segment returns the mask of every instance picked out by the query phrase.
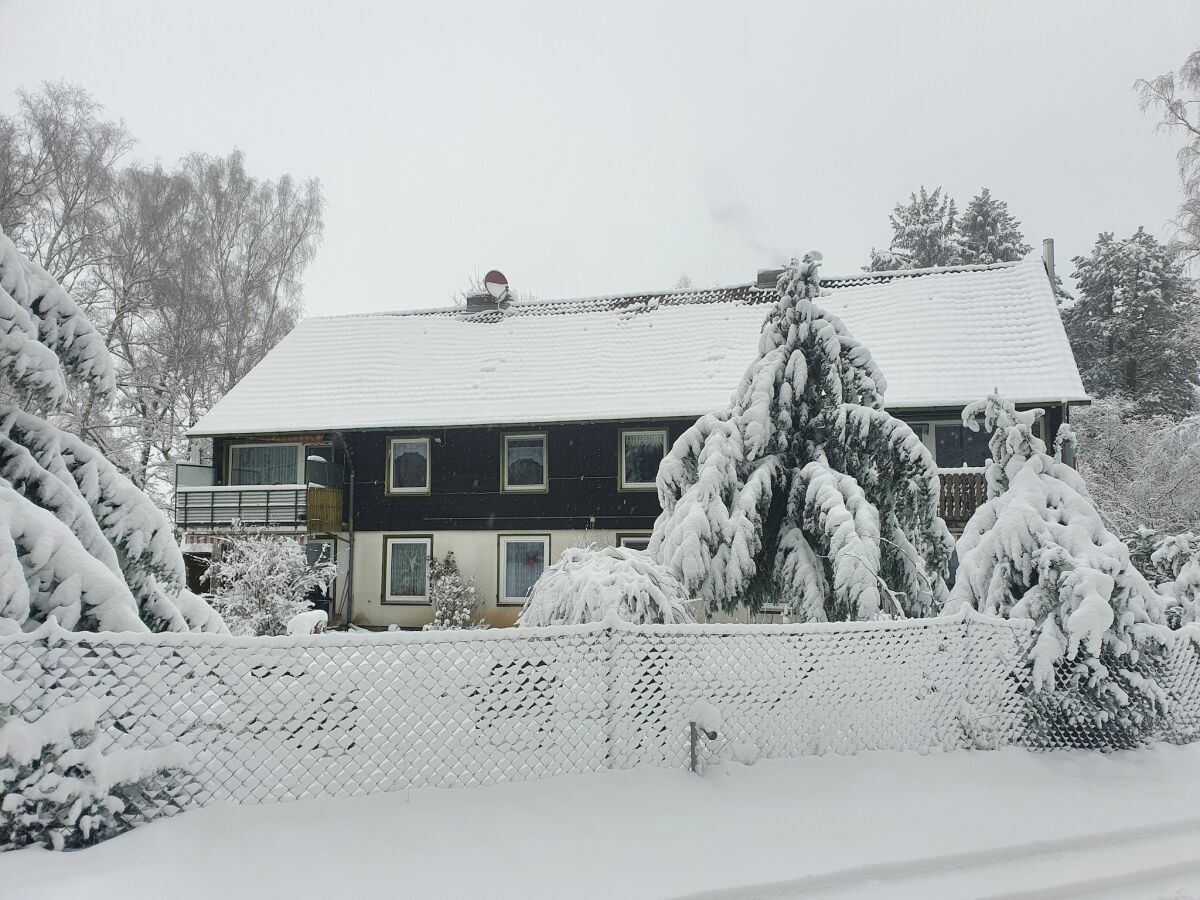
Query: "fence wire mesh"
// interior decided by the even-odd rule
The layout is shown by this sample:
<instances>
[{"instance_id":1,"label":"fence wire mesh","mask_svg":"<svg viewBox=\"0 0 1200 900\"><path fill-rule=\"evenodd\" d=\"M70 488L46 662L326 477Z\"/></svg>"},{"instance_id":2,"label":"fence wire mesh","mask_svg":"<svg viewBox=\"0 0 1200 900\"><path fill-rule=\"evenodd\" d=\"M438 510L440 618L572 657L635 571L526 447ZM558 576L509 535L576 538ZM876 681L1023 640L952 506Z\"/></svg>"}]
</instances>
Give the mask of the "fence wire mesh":
<instances>
[{"instance_id":1,"label":"fence wire mesh","mask_svg":"<svg viewBox=\"0 0 1200 900\"><path fill-rule=\"evenodd\" d=\"M104 703L103 732L113 747L150 749L179 741L192 752L187 775L154 780L139 801L144 819L218 801L256 803L320 796L348 796L426 786L465 786L643 765L688 767L688 711L702 699L722 713L718 739L704 748L705 759L782 757L878 750L934 751L1007 746L1122 748L1128 737L1096 717L1048 716L1032 686L1027 661L1034 637L1028 622L991 620L968 613L953 618L798 626L594 626L478 632L368 635L336 634L274 639L233 639L202 635L74 634L56 628L0 639L0 716L35 721L50 710L87 697ZM1166 708L1150 738L1184 743L1200 736L1200 660L1194 640L1180 636L1156 660L1153 676L1166 695Z\"/></svg>"}]
</instances>

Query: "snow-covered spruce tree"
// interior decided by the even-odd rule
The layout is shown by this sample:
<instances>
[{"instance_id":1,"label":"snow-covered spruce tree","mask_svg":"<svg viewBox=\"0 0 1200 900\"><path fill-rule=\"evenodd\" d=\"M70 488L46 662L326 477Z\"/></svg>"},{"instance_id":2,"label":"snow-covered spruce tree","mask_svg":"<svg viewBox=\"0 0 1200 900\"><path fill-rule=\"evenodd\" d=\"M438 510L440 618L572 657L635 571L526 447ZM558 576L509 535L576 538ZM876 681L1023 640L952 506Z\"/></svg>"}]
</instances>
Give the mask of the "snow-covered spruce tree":
<instances>
[{"instance_id":1,"label":"snow-covered spruce tree","mask_svg":"<svg viewBox=\"0 0 1200 900\"><path fill-rule=\"evenodd\" d=\"M988 188L984 187L968 204L958 224L962 250L962 262L986 264L1021 260L1033 250L1021 233L1021 223L1010 213L1006 202L997 200L992 197Z\"/></svg>"},{"instance_id":2,"label":"snow-covered spruce tree","mask_svg":"<svg viewBox=\"0 0 1200 900\"><path fill-rule=\"evenodd\" d=\"M1087 391L1097 397L1119 396L1135 402L1141 415L1168 415L1178 418L1194 411L1200 368L1200 298L1182 270L1177 249L1163 245L1140 227L1132 237L1117 241L1111 233L1101 234L1090 256L1074 258L1078 297L1062 309L1062 318Z\"/></svg>"},{"instance_id":3,"label":"snow-covered spruce tree","mask_svg":"<svg viewBox=\"0 0 1200 900\"><path fill-rule=\"evenodd\" d=\"M1169 625L1175 629L1185 624L1200 623L1200 535L1190 532L1171 535L1165 535L1146 527L1141 527L1126 538L1133 564L1157 589L1167 600L1166 616Z\"/></svg>"},{"instance_id":4,"label":"snow-covered spruce tree","mask_svg":"<svg viewBox=\"0 0 1200 900\"><path fill-rule=\"evenodd\" d=\"M567 548L558 562L547 568L533 586L518 619L518 626L570 625L601 621L612 611L620 620L637 624L675 624L695 621L688 605L688 596L681 582L670 569L660 564L649 554L629 548L593 547Z\"/></svg>"},{"instance_id":5,"label":"snow-covered spruce tree","mask_svg":"<svg viewBox=\"0 0 1200 900\"><path fill-rule=\"evenodd\" d=\"M957 264L963 261L961 241L958 233L954 200L943 193L940 187L929 193L923 185L918 193L913 193L908 204L897 203L890 218L893 235L888 249L882 252L872 249L869 271L924 268Z\"/></svg>"},{"instance_id":6,"label":"snow-covered spruce tree","mask_svg":"<svg viewBox=\"0 0 1200 900\"><path fill-rule=\"evenodd\" d=\"M213 593L212 602L232 634L244 636L270 636L286 634L289 621L312 606L307 596L315 590L326 590L337 574L336 563L326 558L311 564L301 544L292 537L239 528L222 543L205 576Z\"/></svg>"},{"instance_id":7,"label":"snow-covered spruce tree","mask_svg":"<svg viewBox=\"0 0 1200 900\"><path fill-rule=\"evenodd\" d=\"M64 627L85 630L224 630L219 618L203 601L185 589L183 560L168 521L161 511L98 451L37 413L52 414L66 398L68 382L77 382L105 401L115 389L112 362L102 339L70 297L45 271L19 254L9 239L0 231L0 444L0 616L31 628L53 614Z\"/></svg>"},{"instance_id":8,"label":"snow-covered spruce tree","mask_svg":"<svg viewBox=\"0 0 1200 900\"><path fill-rule=\"evenodd\" d=\"M799 621L865 620L883 613L922 617L941 607L946 595L945 578L953 542L938 512L940 484L932 457L911 428L882 409L885 380L866 347L855 341L841 322L818 307L820 253L791 264L779 278L777 300L764 322L756 358L743 376L727 409L703 416L677 440L659 469L658 488L662 509L648 550L677 574L689 595L703 597L711 611L746 607L753 611L782 602Z\"/></svg>"},{"instance_id":9,"label":"snow-covered spruce tree","mask_svg":"<svg viewBox=\"0 0 1200 900\"><path fill-rule=\"evenodd\" d=\"M31 724L0 704L0 824L0 850L37 845L57 850L81 848L101 841L132 828L139 816L156 808L163 790L170 790L171 777L190 762L191 753L178 742L147 750L113 748L98 733L99 703L89 698L53 709Z\"/></svg>"},{"instance_id":10,"label":"snow-covered spruce tree","mask_svg":"<svg viewBox=\"0 0 1200 900\"><path fill-rule=\"evenodd\" d=\"M474 579L463 576L451 551L442 561L432 557L429 562L429 597L434 613L434 620L424 626L424 630L453 630L486 628L488 624L475 618L479 602Z\"/></svg>"},{"instance_id":11,"label":"snow-covered spruce tree","mask_svg":"<svg viewBox=\"0 0 1200 900\"><path fill-rule=\"evenodd\" d=\"M1036 725L1046 742L1134 746L1154 729L1164 696L1152 674L1163 652L1166 629L1162 599L1131 563L1128 548L1103 523L1079 474L1058 457L1050 455L1031 429L1043 410L1021 411L994 394L963 409L964 425L990 431L991 462L987 470L988 500L975 511L958 542L959 568L946 613L969 607L989 615L1033 620L1038 634L1029 662L1036 691Z\"/></svg>"}]
</instances>

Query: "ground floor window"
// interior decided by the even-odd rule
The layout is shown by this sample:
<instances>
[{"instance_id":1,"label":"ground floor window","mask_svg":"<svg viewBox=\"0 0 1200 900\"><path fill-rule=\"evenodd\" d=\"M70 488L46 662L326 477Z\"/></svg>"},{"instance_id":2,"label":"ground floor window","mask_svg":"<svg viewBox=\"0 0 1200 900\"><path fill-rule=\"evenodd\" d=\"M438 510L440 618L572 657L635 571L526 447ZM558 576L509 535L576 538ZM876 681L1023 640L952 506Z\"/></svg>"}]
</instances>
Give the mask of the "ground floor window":
<instances>
[{"instance_id":1,"label":"ground floor window","mask_svg":"<svg viewBox=\"0 0 1200 900\"><path fill-rule=\"evenodd\" d=\"M549 555L550 535L511 535L500 537L499 552L499 604L519 605L524 603L529 591L545 569Z\"/></svg>"},{"instance_id":2,"label":"ground floor window","mask_svg":"<svg viewBox=\"0 0 1200 900\"><path fill-rule=\"evenodd\" d=\"M617 535L617 543L619 547L634 549L641 551L645 551L648 547L651 535L648 531L644 533L625 533Z\"/></svg>"},{"instance_id":3,"label":"ground floor window","mask_svg":"<svg viewBox=\"0 0 1200 900\"><path fill-rule=\"evenodd\" d=\"M432 550L432 538L428 536L402 536L385 538L385 590L384 603L398 603L422 604L428 602L428 565Z\"/></svg>"}]
</instances>

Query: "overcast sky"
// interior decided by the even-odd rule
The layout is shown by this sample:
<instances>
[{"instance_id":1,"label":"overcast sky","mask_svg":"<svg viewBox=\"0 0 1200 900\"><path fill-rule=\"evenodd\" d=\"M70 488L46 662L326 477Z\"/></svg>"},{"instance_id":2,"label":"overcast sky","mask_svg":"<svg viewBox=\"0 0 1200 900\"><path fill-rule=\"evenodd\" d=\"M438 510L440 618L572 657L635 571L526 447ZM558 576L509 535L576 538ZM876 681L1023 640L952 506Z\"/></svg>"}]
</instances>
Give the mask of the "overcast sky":
<instances>
[{"instance_id":1,"label":"overcast sky","mask_svg":"<svg viewBox=\"0 0 1200 900\"><path fill-rule=\"evenodd\" d=\"M1173 139L1155 132L1130 91L1133 80L1175 68L1200 44L1200 2L877 3L523 3L183 2L0 0L0 107L11 110L16 86L64 78L84 85L137 136L137 156L171 162L194 149L219 154L240 146L254 175L318 176L328 202L325 241L305 280L309 314L442 305L472 270L502 269L514 287L551 298L669 287L686 271L699 286L749 281L757 270L814 247L824 251L828 275L854 270L890 238L886 213L920 184L945 186L962 206L982 184L1009 203L1033 245L1055 236L1060 264L1089 249L1101 229L1127 234L1141 224L1162 237L1179 198Z\"/></svg>"}]
</instances>

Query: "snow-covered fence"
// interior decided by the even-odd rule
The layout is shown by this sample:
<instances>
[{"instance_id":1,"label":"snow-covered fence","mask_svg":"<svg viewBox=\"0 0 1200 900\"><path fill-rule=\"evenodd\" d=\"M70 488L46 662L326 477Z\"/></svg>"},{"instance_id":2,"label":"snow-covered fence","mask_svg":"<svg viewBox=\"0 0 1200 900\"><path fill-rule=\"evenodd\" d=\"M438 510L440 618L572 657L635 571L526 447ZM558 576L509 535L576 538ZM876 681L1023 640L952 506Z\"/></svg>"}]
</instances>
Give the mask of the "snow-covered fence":
<instances>
[{"instance_id":1,"label":"snow-covered fence","mask_svg":"<svg viewBox=\"0 0 1200 900\"><path fill-rule=\"evenodd\" d=\"M147 818L214 801L259 802L325 795L354 795L423 786L461 786L649 764L684 768L688 765L688 714L698 700L714 704L721 713L721 733L705 753L718 757L774 757L870 750L946 750L1027 743L1029 679L1024 662L1034 638L1028 623L990 619L966 612L956 617L852 624L634 626L616 623L540 629L236 638L199 634L79 634L48 626L34 633L0 638L0 715L33 720L84 697L98 699L105 710L100 727L115 748L151 748L178 743L191 750L190 771L143 812ZM1193 640L1180 639L1160 677L1171 697L1173 714L1163 737L1185 741L1200 733L1200 663ZM1067 733L1048 745L1079 744Z\"/></svg>"}]
</instances>

